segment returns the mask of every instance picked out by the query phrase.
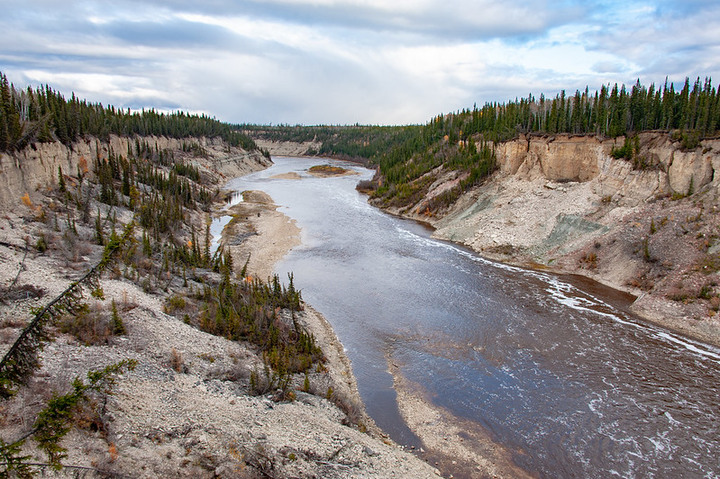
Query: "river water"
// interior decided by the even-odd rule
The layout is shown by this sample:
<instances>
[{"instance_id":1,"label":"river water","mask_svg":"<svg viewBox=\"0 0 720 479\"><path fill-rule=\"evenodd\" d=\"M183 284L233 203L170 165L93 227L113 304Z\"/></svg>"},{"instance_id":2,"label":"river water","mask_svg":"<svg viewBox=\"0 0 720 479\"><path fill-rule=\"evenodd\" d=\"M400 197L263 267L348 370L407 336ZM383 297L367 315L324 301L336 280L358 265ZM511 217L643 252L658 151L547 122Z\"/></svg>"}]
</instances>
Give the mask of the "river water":
<instances>
[{"instance_id":1,"label":"river water","mask_svg":"<svg viewBox=\"0 0 720 479\"><path fill-rule=\"evenodd\" d=\"M497 441L513 453L513 462L539 477L720 477L720 350L646 324L624 311L630 300L623 295L595 284L494 263L458 246L429 238L432 232L420 224L389 216L372 207L353 189L358 180L369 178L373 172L355 165L341 164L360 172L359 176L316 179L305 172L311 165L327 163L324 159L273 158L275 165L267 170L231 181L227 188L264 190L302 230L302 245L291 251L275 268L280 275L292 271L305 299L327 317L348 352L366 408L378 424L401 444L419 444L400 417L387 361L390 357L407 379L421 385L435 404L484 428ZM276 174L297 171L302 180L271 179Z\"/></svg>"}]
</instances>

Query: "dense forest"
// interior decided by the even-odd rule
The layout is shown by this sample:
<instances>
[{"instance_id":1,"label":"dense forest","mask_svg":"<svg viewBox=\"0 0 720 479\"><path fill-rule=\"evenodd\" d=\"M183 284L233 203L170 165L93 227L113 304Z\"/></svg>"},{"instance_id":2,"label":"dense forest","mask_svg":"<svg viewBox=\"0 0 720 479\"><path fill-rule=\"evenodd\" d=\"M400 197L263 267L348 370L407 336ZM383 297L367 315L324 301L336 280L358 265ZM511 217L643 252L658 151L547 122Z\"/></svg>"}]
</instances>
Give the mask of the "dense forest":
<instances>
[{"instance_id":1,"label":"dense forest","mask_svg":"<svg viewBox=\"0 0 720 479\"><path fill-rule=\"evenodd\" d=\"M153 109L133 112L99 104L92 104L77 98L73 93L69 100L48 86L19 90L9 83L7 77L0 71L0 152L18 151L35 142L46 142L59 141L69 146L75 141L84 137L93 137L104 140L111 134L122 136L142 136L153 135L177 138L200 137L221 137L232 146L238 146L248 150L258 149L253 140L230 125L203 115L193 115L181 112L167 114L158 112Z\"/></svg>"},{"instance_id":2,"label":"dense forest","mask_svg":"<svg viewBox=\"0 0 720 479\"><path fill-rule=\"evenodd\" d=\"M591 135L614 138L624 136L629 139L641 131L658 130L671 132L686 150L697 147L701 139L717 135L720 127L720 94L708 77L704 82L698 77L693 84L688 77L680 90L667 81L660 87L642 85L639 80L629 89L624 85L605 85L593 93L587 88L568 96L564 90L551 99L541 95L539 99L532 95L504 103L495 102L435 117L424 125L396 127L366 126L240 126L252 136L278 141L316 141L322 143L316 154L363 161L380 167L381 179L373 185L366 185L375 198L390 206L408 204L423 188L421 177L438 166L467 173L458 191L454 191L437 206L446 205L466 189L478 183L494 170L494 145L522 134L556 134ZM616 156L629 158L630 142L618 150Z\"/></svg>"}]
</instances>

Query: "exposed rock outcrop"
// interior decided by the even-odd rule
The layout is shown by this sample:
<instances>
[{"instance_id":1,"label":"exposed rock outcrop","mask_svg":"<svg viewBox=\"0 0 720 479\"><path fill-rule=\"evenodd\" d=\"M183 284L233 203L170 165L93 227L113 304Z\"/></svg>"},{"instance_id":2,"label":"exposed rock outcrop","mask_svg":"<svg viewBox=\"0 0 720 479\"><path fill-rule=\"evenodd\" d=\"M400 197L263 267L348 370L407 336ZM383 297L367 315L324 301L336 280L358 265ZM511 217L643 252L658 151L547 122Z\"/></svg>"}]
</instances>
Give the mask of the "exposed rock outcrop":
<instances>
[{"instance_id":1,"label":"exposed rock outcrop","mask_svg":"<svg viewBox=\"0 0 720 479\"><path fill-rule=\"evenodd\" d=\"M10 155L0 153L0 206L5 207L19 204L21 197L26 193L32 198L39 192L57 184L59 168L67 175L76 175L79 170L86 174L92 174L93 163L97 157L107 158L111 152L119 156L128 156L128 152L135 152L138 144L146 144L154 150L170 150L176 153L178 159L188 160L200 168L201 172L212 176L218 180L227 179L265 168L272 163L258 151L246 151L238 147L231 147L219 138L206 138L180 139L164 137L123 137L112 135L107 142L93 139L83 140L74 143L71 148L59 142L47 143L36 143L20 152Z\"/></svg>"},{"instance_id":2,"label":"exposed rock outcrop","mask_svg":"<svg viewBox=\"0 0 720 479\"><path fill-rule=\"evenodd\" d=\"M625 138L609 139L600 139L596 137L560 135L552 137L544 136L526 136L497 145L496 154L501 175L530 180L538 178L558 182L587 182L599 178L607 187L606 194L622 193L623 197L631 196L635 201L645 201L654 195L672 193L687 194L691 184L696 191L714 180L714 171L720 167L720 140L705 140L700 147L690 151L682 151L679 142L673 140L668 134L649 132L638 135L640 150L637 155L645 159L647 167L640 170L634 169L628 161L611 157L612 149L622 146ZM622 189L631 184L631 188Z\"/></svg>"},{"instance_id":3,"label":"exposed rock outcrop","mask_svg":"<svg viewBox=\"0 0 720 479\"><path fill-rule=\"evenodd\" d=\"M254 140L259 147L266 150L273 156L310 156L317 153L322 145L322 143L315 141L296 142L286 141L274 141L257 138Z\"/></svg>"}]
</instances>

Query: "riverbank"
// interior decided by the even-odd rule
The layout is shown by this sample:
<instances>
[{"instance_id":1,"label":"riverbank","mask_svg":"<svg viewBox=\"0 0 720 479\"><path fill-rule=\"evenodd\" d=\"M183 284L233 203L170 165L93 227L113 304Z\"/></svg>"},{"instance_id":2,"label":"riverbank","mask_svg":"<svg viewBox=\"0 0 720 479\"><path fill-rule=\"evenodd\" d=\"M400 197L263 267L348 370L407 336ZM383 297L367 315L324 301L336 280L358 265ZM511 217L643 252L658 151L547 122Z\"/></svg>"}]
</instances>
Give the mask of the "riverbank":
<instances>
[{"instance_id":1,"label":"riverbank","mask_svg":"<svg viewBox=\"0 0 720 479\"><path fill-rule=\"evenodd\" d=\"M448 176L447 181L439 180L433 190L415 205L402 208L377 206L399 216L429 223L435 230L434 237L468 247L482 256L503 263L560 274L580 275L637 297L630 310L644 320L688 337L720 347L720 245L717 236L720 220L716 183L710 183L690 196L667 194L649 187L661 181L665 173L654 171L635 171L622 160L606 159L599 176L587 181L555 181L548 179L538 165L515 171L498 171L485 182L464 194L450 207L441 213L428 215L423 205L455 180Z\"/></svg>"},{"instance_id":2,"label":"riverbank","mask_svg":"<svg viewBox=\"0 0 720 479\"><path fill-rule=\"evenodd\" d=\"M295 222L277 210L277 206L269 195L260 191L242 191L243 200L230 208L229 213L233 218L224 229L221 242L232 255L234 261L236 274L241 271L247 261L248 271L251 275L264 281L272 277L275 264L294 247L300 245L300 229L296 226Z\"/></svg>"},{"instance_id":3,"label":"riverbank","mask_svg":"<svg viewBox=\"0 0 720 479\"><path fill-rule=\"evenodd\" d=\"M243 201L231 208L233 218L223 232L223 243L227 245L234 259L236 275L245 267L245 259L249 258L247 265L247 276L264 279L272 277L275 264L293 248L300 245L300 231L295 222L277 210L277 206L269 195L260 191L244 191ZM305 302L304 307L305 313L301 318L302 323L313 335L328 360L328 368L338 394L346 398L352 407L353 413L366 429L378 437L386 437L367 414L363 405L352 370L351 362L344 352L343 346L335 334L329 322L318 312Z\"/></svg>"},{"instance_id":4,"label":"riverbank","mask_svg":"<svg viewBox=\"0 0 720 479\"><path fill-rule=\"evenodd\" d=\"M413 451L422 458L439 469L444 476L465 477L530 477L525 472L513 464L508 451L493 441L489 434L476 424L453 416L427 399L419 385L411 385L401 374L393 359L386 357L389 371L393 378L400 415L410 429L422 442L423 446ZM249 271L253 277L266 277L272 273L272 263L265 261L253 261L253 258L270 257L279 258L299 244L299 231L295 223L279 212L271 197L265 193L257 191L247 191L243 193L243 200L231 209L235 217L224 231L224 243L229 246L235 259L236 270L242 268L244 260L251 251ZM326 319L306 305L307 314L305 325L314 334L324 351L335 356L330 362L340 373L339 382L348 387L346 393L361 405L361 401L349 361L341 344ZM367 415L362 407L363 424L370 424L371 433L386 440ZM293 173L284 173L271 176L271 180L303 180Z\"/></svg>"},{"instance_id":5,"label":"riverbank","mask_svg":"<svg viewBox=\"0 0 720 479\"><path fill-rule=\"evenodd\" d=\"M223 243L227 245L235 261L237 273L245 266L240 260L250 257L246 271L253 277L264 278L272 276L275 263L300 243L300 231L295 222L282 213L277 211L278 207L269 195L260 191L245 191L241 202L231 208L233 218L223 232ZM398 446L378 427L367 413L358 389L351 362L345 352L344 348L327 319L308 304L304 304L304 313L300 318L300 323L310 331L327 358L327 368L337 397L343 398L344 410L348 416L361 425L360 429L385 444L395 448L398 458L416 457ZM442 467L451 466L452 458L436 464L440 471L457 471L455 467ZM429 472L423 468L428 464L413 471L409 477L422 477ZM299 179L292 175L276 175L273 179ZM438 474L437 470L429 469L434 474Z\"/></svg>"},{"instance_id":6,"label":"riverbank","mask_svg":"<svg viewBox=\"0 0 720 479\"><path fill-rule=\"evenodd\" d=\"M262 380L272 384L272 377L264 374L266 361L257 345L209 334L194 326L204 321L202 292L217 287L223 276L203 266L173 264L143 236L143 246L149 254L132 247L80 300L84 305L78 314L64 315L50 328L53 338L41 353L41 367L15 397L3 401L0 435L7 444L24 435L53 393L65 394L74 378L86 378L88 372L126 359L137 361L137 368L117 378L113 394L93 397L72 420L70 431L61 443L68 453L61 477L70 476L77 466L89 477L301 477L359 478L438 477L435 469L382 436L364 414L347 358L323 318L310 308L295 313L296 321L310 330L325 349L327 360L308 371L305 385L301 374L292 376L286 392L294 401L283 401L276 389L263 390ZM89 211L98 212L97 221L83 218L72 202L64 204L53 179L58 176L55 169L42 178L43 184L19 205L0 203L0 258L7 267L0 269L0 353L6 353L36 309L48 303L101 259L104 248L97 242L98 229L111 220L117 232L134 219L133 211L122 202L110 207L89 195L95 185L92 175L80 182L65 175L65 188L74 194L82 184ZM267 245L258 244L256 275L269 275L273 264L296 240L297 229L271 207L262 195L255 197L263 221L250 236L263 237ZM186 236L178 242L199 256L196 236L189 237L189 230L202 231L208 217L203 210L185 209ZM257 171L268 166L264 161L251 162L243 157L233 162L222 155L219 160L222 171ZM47 460L30 440L23 450L36 464ZM222 179L210 156L201 161L210 178ZM241 268L246 257L234 257L235 268ZM279 315L290 320L290 311L278 311ZM54 165L55 156L39 158ZM185 152L177 150L178 161Z\"/></svg>"},{"instance_id":7,"label":"riverbank","mask_svg":"<svg viewBox=\"0 0 720 479\"><path fill-rule=\"evenodd\" d=\"M433 403L421 385L410 381L402 375L401 368L393 357L387 355L388 369L393 378L393 386L397 394L398 407L409 428L418 436L424 445L421 456L444 472L455 477L480 478L493 477L529 479L533 476L515 465L512 460L508 451L492 439L488 431L482 428L478 423L453 415L443 408Z\"/></svg>"},{"instance_id":8,"label":"riverbank","mask_svg":"<svg viewBox=\"0 0 720 479\"><path fill-rule=\"evenodd\" d=\"M718 267L713 239L720 222L712 196L698 194L694 200L683 199L674 201L667 198L630 207L615 207L605 204L591 193L594 185L581 183L549 184L544 180L527 181L499 178L478 189L453 214L431 221L437 238L456 242L493 261L563 275L579 275L635 297L628 310L644 320L693 339L720 347L720 317L717 313ZM483 208L472 213L467 212L483 204ZM466 219L461 210L470 215Z\"/></svg>"}]
</instances>

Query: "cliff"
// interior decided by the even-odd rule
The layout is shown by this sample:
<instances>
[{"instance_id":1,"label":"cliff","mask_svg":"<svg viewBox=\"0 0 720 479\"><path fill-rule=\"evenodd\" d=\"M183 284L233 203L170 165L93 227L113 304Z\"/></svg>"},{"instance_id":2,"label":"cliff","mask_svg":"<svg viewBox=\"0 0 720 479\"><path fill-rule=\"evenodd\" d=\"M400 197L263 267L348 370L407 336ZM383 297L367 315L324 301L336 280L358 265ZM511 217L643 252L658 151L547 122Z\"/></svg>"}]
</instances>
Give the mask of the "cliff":
<instances>
[{"instance_id":1,"label":"cliff","mask_svg":"<svg viewBox=\"0 0 720 479\"><path fill-rule=\"evenodd\" d=\"M258 151L246 151L238 147L231 147L219 138L207 138L179 139L164 137L122 137L111 135L108 141L101 141L94 139L79 141L69 147L59 142L45 143L36 143L12 155L0 152L0 208L18 204L22 195L26 193L32 198L57 185L59 168L67 175L75 176L80 169L85 173L92 172L93 163L97 157L106 158L112 153L119 156L128 156L128 152L135 152L138 144L146 144L154 150L162 151L167 150L175 152L178 158L187 159L215 182L246 174L268 166L271 162Z\"/></svg>"},{"instance_id":2,"label":"cliff","mask_svg":"<svg viewBox=\"0 0 720 479\"><path fill-rule=\"evenodd\" d=\"M434 236L466 245L483 255L506 262L567 273L578 273L638 296L631 309L645 318L705 341L720 345L719 298L720 243L718 239L720 191L720 139L705 140L694 150L685 150L668 133L648 132L639 135L629 159L615 158L611 153L624 145L624 138L605 139L589 136L524 136L496 145L497 171L485 182L464 194L448 208L435 215L426 214L429 201L458 183L458 173L438 169L430 173L435 177L421 199L412 205L392 212L429 222L437 228Z\"/></svg>"},{"instance_id":3,"label":"cliff","mask_svg":"<svg viewBox=\"0 0 720 479\"><path fill-rule=\"evenodd\" d=\"M274 141L256 137L254 140L259 147L267 151L273 156L311 156L317 153L322 145L322 143L317 141L306 141L301 143L290 141Z\"/></svg>"}]
</instances>

